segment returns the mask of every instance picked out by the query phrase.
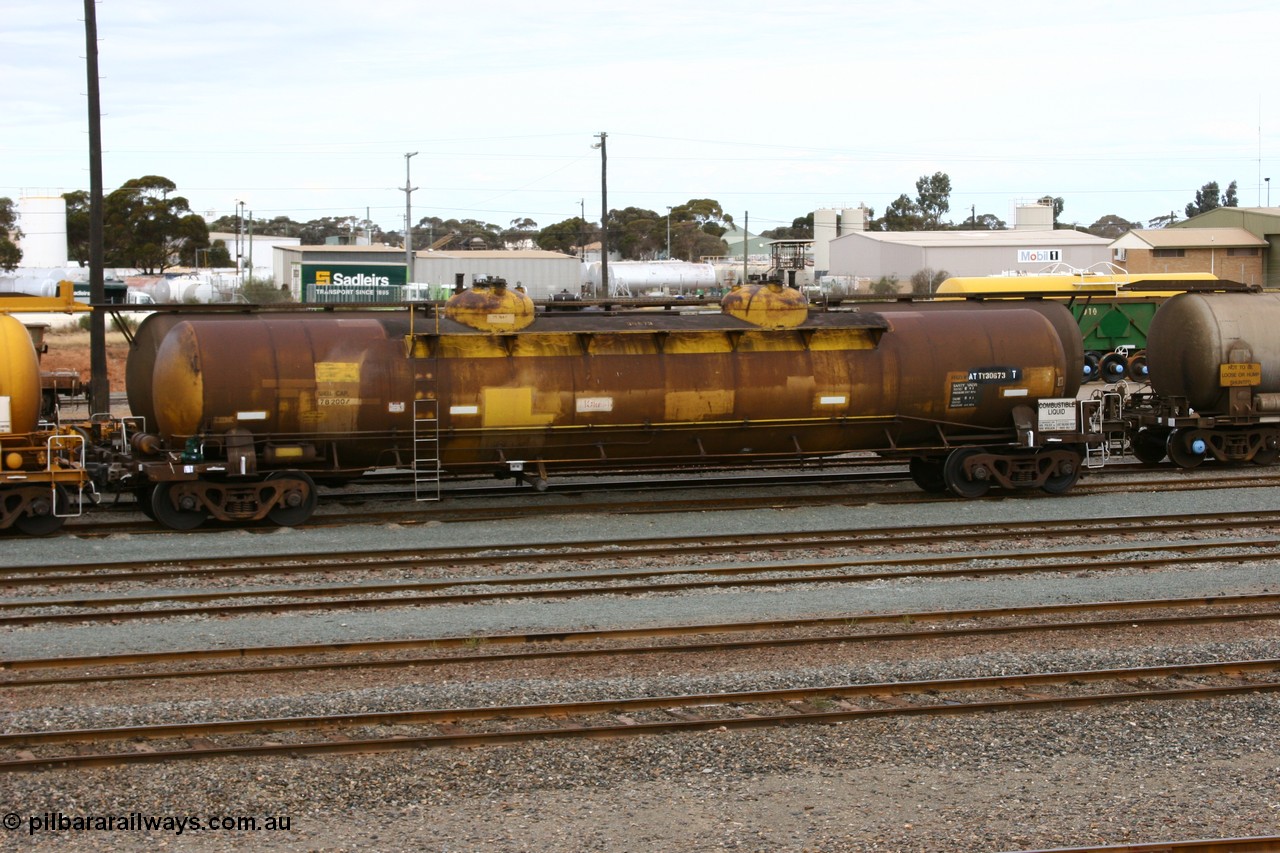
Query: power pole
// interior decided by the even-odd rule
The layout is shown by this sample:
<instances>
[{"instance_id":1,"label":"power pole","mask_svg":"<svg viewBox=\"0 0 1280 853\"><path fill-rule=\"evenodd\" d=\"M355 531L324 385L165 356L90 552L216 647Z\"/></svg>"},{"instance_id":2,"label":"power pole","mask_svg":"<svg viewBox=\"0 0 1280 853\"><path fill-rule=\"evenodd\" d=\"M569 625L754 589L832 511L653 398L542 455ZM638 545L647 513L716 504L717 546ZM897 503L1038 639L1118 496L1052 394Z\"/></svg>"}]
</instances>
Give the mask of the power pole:
<instances>
[{"instance_id":1,"label":"power pole","mask_svg":"<svg viewBox=\"0 0 1280 853\"><path fill-rule=\"evenodd\" d=\"M110 388L105 345L105 309L100 307L105 301L104 270L103 182L97 37L95 0L84 0L86 38L86 61L88 92L88 115L90 162L90 302L95 305L90 316L90 363L89 407L90 413L110 412Z\"/></svg>"},{"instance_id":2,"label":"power pole","mask_svg":"<svg viewBox=\"0 0 1280 853\"><path fill-rule=\"evenodd\" d=\"M602 204L601 277L601 285L607 298L609 294L608 277L608 218L607 187L607 133L602 132L596 135L600 142L592 146L601 150Z\"/></svg>"},{"instance_id":3,"label":"power pole","mask_svg":"<svg viewBox=\"0 0 1280 853\"><path fill-rule=\"evenodd\" d=\"M413 262L412 243L411 194L416 188L411 186L410 175L410 158L416 156L418 152L405 153L406 167L406 184L403 190L406 194L405 235L406 283L413 281Z\"/></svg>"}]
</instances>

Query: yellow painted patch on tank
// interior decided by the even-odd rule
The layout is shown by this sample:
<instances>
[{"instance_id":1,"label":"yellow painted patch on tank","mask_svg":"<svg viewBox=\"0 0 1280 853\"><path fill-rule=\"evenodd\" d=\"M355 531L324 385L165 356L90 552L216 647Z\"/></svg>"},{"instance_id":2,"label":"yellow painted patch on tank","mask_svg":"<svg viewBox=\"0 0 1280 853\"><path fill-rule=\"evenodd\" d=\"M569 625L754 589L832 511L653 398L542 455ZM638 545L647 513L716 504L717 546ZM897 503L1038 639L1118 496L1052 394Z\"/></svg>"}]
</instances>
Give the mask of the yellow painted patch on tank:
<instances>
[{"instance_id":1,"label":"yellow painted patch on tank","mask_svg":"<svg viewBox=\"0 0 1280 853\"><path fill-rule=\"evenodd\" d=\"M506 358L509 353L502 339L486 336L460 335L448 335L440 338L438 346L437 355L442 358Z\"/></svg>"},{"instance_id":2,"label":"yellow painted patch on tank","mask_svg":"<svg viewBox=\"0 0 1280 853\"><path fill-rule=\"evenodd\" d=\"M870 330L862 329L853 329L826 328L813 330L809 340L809 349L814 351L853 350L867 350L874 349L877 343L876 336Z\"/></svg>"},{"instance_id":3,"label":"yellow painted patch on tank","mask_svg":"<svg viewBox=\"0 0 1280 853\"><path fill-rule=\"evenodd\" d=\"M514 357L550 357L561 356L578 357L582 355L583 349L579 336L575 334L564 333L560 334L526 334L510 339L510 354Z\"/></svg>"},{"instance_id":4,"label":"yellow painted patch on tank","mask_svg":"<svg viewBox=\"0 0 1280 853\"><path fill-rule=\"evenodd\" d=\"M363 401L361 397L361 361L344 361L340 362L316 362L315 367L315 385L313 401L316 415L312 421L317 429L335 432L354 432L357 428L359 409Z\"/></svg>"},{"instance_id":5,"label":"yellow painted patch on tank","mask_svg":"<svg viewBox=\"0 0 1280 853\"><path fill-rule=\"evenodd\" d=\"M540 426L550 424L557 415L557 411L535 410L535 396L533 387L521 387L517 388L482 388L482 427L489 428ZM541 395L547 399L555 395Z\"/></svg>"},{"instance_id":6,"label":"yellow painted patch on tank","mask_svg":"<svg viewBox=\"0 0 1280 853\"><path fill-rule=\"evenodd\" d=\"M1029 390L1030 396L1041 397L1051 397L1059 393L1065 380L1054 367L1027 367L1023 373L1023 383Z\"/></svg>"},{"instance_id":7,"label":"yellow painted patch on tank","mask_svg":"<svg viewBox=\"0 0 1280 853\"><path fill-rule=\"evenodd\" d=\"M694 422L732 414L735 403L735 392L731 389L715 389L703 391L668 391L665 395L665 420L669 422Z\"/></svg>"},{"instance_id":8,"label":"yellow painted patch on tank","mask_svg":"<svg viewBox=\"0 0 1280 853\"><path fill-rule=\"evenodd\" d=\"M659 353L659 345L657 340L652 334L604 333L590 335L588 351L591 356L634 355L653 355Z\"/></svg>"},{"instance_id":9,"label":"yellow painted patch on tank","mask_svg":"<svg viewBox=\"0 0 1280 853\"><path fill-rule=\"evenodd\" d=\"M315 379L317 383L350 382L360 382L360 364L351 362L316 362L315 367Z\"/></svg>"},{"instance_id":10,"label":"yellow painted patch on tank","mask_svg":"<svg viewBox=\"0 0 1280 853\"><path fill-rule=\"evenodd\" d=\"M792 332L781 333L776 331L769 332L757 331L748 331L743 333L738 341L736 348L738 352L788 352L803 351L805 347L804 340L798 333Z\"/></svg>"},{"instance_id":11,"label":"yellow painted patch on tank","mask_svg":"<svg viewBox=\"0 0 1280 853\"><path fill-rule=\"evenodd\" d=\"M663 343L663 352L670 355L717 353L727 353L733 351L733 344L727 336L720 332L672 332Z\"/></svg>"}]
</instances>

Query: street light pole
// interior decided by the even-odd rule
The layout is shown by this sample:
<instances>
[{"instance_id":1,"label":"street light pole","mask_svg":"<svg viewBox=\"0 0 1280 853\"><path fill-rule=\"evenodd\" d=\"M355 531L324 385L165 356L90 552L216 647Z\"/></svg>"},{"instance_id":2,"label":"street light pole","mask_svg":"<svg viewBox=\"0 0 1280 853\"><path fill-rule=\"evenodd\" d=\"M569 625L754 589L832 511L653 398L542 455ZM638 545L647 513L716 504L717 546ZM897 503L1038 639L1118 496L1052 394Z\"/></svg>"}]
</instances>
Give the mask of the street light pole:
<instances>
[{"instance_id":1,"label":"street light pole","mask_svg":"<svg viewBox=\"0 0 1280 853\"><path fill-rule=\"evenodd\" d=\"M1266 177L1264 180L1266 184L1267 192L1267 207L1270 207L1270 178Z\"/></svg>"},{"instance_id":2,"label":"street light pole","mask_svg":"<svg viewBox=\"0 0 1280 853\"><path fill-rule=\"evenodd\" d=\"M666 246L667 252L667 259L670 260L672 256L671 253L671 219L672 207L667 205L667 242Z\"/></svg>"},{"instance_id":3,"label":"street light pole","mask_svg":"<svg viewBox=\"0 0 1280 853\"><path fill-rule=\"evenodd\" d=\"M596 135L600 142L592 146L601 150L602 214L601 222L602 228L601 253L601 286L606 297L609 293L608 278L608 214L607 191L607 133L602 132ZM601 294L597 293L597 297Z\"/></svg>"},{"instance_id":4,"label":"street light pole","mask_svg":"<svg viewBox=\"0 0 1280 853\"><path fill-rule=\"evenodd\" d=\"M406 194L405 235L406 283L413 281L413 262L412 243L411 194L416 188L411 186L410 175L410 159L419 152L411 152L404 155L406 162L406 184L403 190Z\"/></svg>"}]
</instances>

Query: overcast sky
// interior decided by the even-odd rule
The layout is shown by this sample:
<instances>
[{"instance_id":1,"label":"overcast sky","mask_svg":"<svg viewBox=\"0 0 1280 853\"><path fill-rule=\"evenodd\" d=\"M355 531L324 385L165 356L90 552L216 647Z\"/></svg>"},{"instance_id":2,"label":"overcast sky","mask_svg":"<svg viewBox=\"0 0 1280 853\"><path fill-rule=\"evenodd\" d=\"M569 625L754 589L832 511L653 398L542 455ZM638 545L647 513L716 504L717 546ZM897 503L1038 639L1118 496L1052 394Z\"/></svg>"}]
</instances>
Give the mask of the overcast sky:
<instances>
[{"instance_id":1,"label":"overcast sky","mask_svg":"<svg viewBox=\"0 0 1280 853\"><path fill-rule=\"evenodd\" d=\"M817 208L869 205L878 215L921 176L943 171L952 179L951 221L989 212L1012 223L1013 205L1047 195L1064 197L1063 220L1087 225L1110 212L1137 222L1183 209L1203 183L1238 181L1241 206L1263 205L1280 141L1280 104L1274 102L1280 7L1274 0L1059 0L763 2L756 0L488 0L482 3L421 0L220 2L101 0L97 7L106 190L144 174L168 177L199 214L228 215L240 200L258 217L368 216L388 231L404 227L406 153L412 151L413 217L472 218L501 225L527 217L545 226L580 214L599 220L602 164L594 135L608 132L608 206L658 210L696 198L715 198L740 222L749 211L752 232L785 224ZM81 0L0 0L0 197L53 194L89 188L84 14Z\"/></svg>"}]
</instances>

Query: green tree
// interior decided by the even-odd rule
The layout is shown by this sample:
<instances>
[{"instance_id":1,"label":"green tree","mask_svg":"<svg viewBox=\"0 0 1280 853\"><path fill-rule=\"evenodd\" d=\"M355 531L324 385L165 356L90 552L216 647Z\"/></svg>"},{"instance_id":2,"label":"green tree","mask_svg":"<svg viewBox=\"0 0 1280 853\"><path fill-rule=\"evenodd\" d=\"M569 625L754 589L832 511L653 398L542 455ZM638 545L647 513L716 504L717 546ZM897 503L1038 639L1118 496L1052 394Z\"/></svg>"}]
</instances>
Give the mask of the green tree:
<instances>
[{"instance_id":1,"label":"green tree","mask_svg":"<svg viewBox=\"0 0 1280 853\"><path fill-rule=\"evenodd\" d=\"M918 295L931 295L936 291L938 286L951 275L945 270L935 270L926 267L916 272L911 279L912 288L911 293Z\"/></svg>"},{"instance_id":2,"label":"green tree","mask_svg":"<svg viewBox=\"0 0 1280 853\"><path fill-rule=\"evenodd\" d=\"M924 217L917 204L905 194L902 194L888 205L882 218L875 221L873 226L877 230L890 231L912 231L923 230Z\"/></svg>"},{"instance_id":3,"label":"green tree","mask_svg":"<svg viewBox=\"0 0 1280 853\"><path fill-rule=\"evenodd\" d=\"M574 217L548 226L539 231L534 242L544 250L561 252L567 254L577 254L584 245L598 238L598 227L592 223L588 223L580 217Z\"/></svg>"},{"instance_id":4,"label":"green tree","mask_svg":"<svg viewBox=\"0 0 1280 853\"><path fill-rule=\"evenodd\" d=\"M153 175L127 181L104 199L103 208L104 246L107 266L137 268L148 274L161 272L176 262L182 249L193 252L195 248L207 248L209 244L208 228L202 217L191 212L187 200L180 196L170 196L177 186L167 178Z\"/></svg>"},{"instance_id":5,"label":"green tree","mask_svg":"<svg viewBox=\"0 0 1280 853\"><path fill-rule=\"evenodd\" d=\"M728 250L728 244L721 238L734 223L733 217L724 212L719 202L712 199L691 199L683 204L673 207L670 214L672 236L671 257L694 261L702 257L724 255ZM666 222L657 224L660 229Z\"/></svg>"},{"instance_id":6,"label":"green tree","mask_svg":"<svg viewBox=\"0 0 1280 853\"><path fill-rule=\"evenodd\" d=\"M1238 207L1237 186L1237 181L1232 181L1223 195L1217 182L1209 182L1196 192L1194 202L1188 203L1185 209L1186 218L1190 218L1220 207Z\"/></svg>"},{"instance_id":7,"label":"green tree","mask_svg":"<svg viewBox=\"0 0 1280 853\"><path fill-rule=\"evenodd\" d=\"M1100 218L1087 228L1087 232L1104 238L1114 239L1132 230L1137 230L1143 227L1141 223L1134 223L1113 214L1109 214Z\"/></svg>"},{"instance_id":8,"label":"green tree","mask_svg":"<svg viewBox=\"0 0 1280 853\"><path fill-rule=\"evenodd\" d=\"M90 205L90 195L88 191L81 190L67 193L63 195L66 206L66 227L69 259L75 261L82 267L88 265L90 258L90 230L91 226Z\"/></svg>"},{"instance_id":9,"label":"green tree","mask_svg":"<svg viewBox=\"0 0 1280 853\"><path fill-rule=\"evenodd\" d=\"M634 260L655 257L662 249L666 240L666 218L654 211L635 207L629 207L622 210L610 210L610 248L618 252L623 259Z\"/></svg>"},{"instance_id":10,"label":"green tree","mask_svg":"<svg viewBox=\"0 0 1280 853\"><path fill-rule=\"evenodd\" d=\"M1167 215L1158 216L1148 220L1147 228L1163 228L1173 224L1179 221L1177 215L1173 210Z\"/></svg>"},{"instance_id":11,"label":"green tree","mask_svg":"<svg viewBox=\"0 0 1280 853\"><path fill-rule=\"evenodd\" d=\"M795 218L790 227L780 227L761 232L760 236L772 239L814 239L814 215L811 211L807 216Z\"/></svg>"},{"instance_id":12,"label":"green tree","mask_svg":"<svg viewBox=\"0 0 1280 853\"><path fill-rule=\"evenodd\" d=\"M511 245L518 246L535 239L538 232L538 223L530 218L524 217L511 220L510 228L502 231L501 235L504 245Z\"/></svg>"},{"instance_id":13,"label":"green tree","mask_svg":"<svg viewBox=\"0 0 1280 853\"><path fill-rule=\"evenodd\" d=\"M14 204L10 198L0 196L0 270L10 271L16 268L22 259L23 253L16 241L22 238L22 233L16 226L17 217Z\"/></svg>"},{"instance_id":14,"label":"green tree","mask_svg":"<svg viewBox=\"0 0 1280 853\"><path fill-rule=\"evenodd\" d=\"M915 204L922 218L922 226L924 230L938 230L946 225L941 218L949 211L949 197L951 190L951 182L948 175L940 171L931 176L922 176L916 181L917 196Z\"/></svg>"},{"instance_id":15,"label":"green tree","mask_svg":"<svg viewBox=\"0 0 1280 853\"><path fill-rule=\"evenodd\" d=\"M870 286L870 293L874 295L883 296L889 296L897 293L897 280L889 276L883 276Z\"/></svg>"}]
</instances>

